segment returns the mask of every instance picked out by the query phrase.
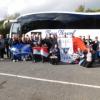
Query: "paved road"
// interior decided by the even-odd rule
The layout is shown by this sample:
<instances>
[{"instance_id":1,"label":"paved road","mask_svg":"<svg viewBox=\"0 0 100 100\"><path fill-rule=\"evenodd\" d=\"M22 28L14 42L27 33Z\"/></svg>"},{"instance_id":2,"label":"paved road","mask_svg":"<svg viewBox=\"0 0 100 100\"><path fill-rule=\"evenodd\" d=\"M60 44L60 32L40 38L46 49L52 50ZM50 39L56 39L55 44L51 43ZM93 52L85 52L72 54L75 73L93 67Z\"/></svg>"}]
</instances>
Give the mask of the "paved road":
<instances>
[{"instance_id":1,"label":"paved road","mask_svg":"<svg viewBox=\"0 0 100 100\"><path fill-rule=\"evenodd\" d=\"M16 62L14 63L10 61L2 61L4 62L0 62L0 100L100 100L100 70L99 66L94 68L87 68L81 67L77 65L52 65L47 63L43 64L41 63L23 62Z\"/></svg>"}]
</instances>

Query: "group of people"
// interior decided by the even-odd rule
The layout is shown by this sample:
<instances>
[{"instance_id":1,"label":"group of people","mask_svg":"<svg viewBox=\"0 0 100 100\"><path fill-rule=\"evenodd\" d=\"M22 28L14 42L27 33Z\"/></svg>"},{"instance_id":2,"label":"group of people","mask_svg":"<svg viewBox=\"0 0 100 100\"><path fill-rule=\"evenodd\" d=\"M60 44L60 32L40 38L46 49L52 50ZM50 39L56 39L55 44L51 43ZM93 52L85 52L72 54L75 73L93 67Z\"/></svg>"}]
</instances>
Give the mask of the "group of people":
<instances>
[{"instance_id":1,"label":"group of people","mask_svg":"<svg viewBox=\"0 0 100 100\"><path fill-rule=\"evenodd\" d=\"M85 67L92 67L93 63L96 62L100 62L100 40L98 40L98 36L97 35L93 41L90 36L90 34L87 38L87 40L84 35L82 39L82 36L79 37L83 40L83 41L87 48L87 51L83 52L84 55L81 61L80 60L80 65L81 65Z\"/></svg>"},{"instance_id":2,"label":"group of people","mask_svg":"<svg viewBox=\"0 0 100 100\"><path fill-rule=\"evenodd\" d=\"M9 57L12 61L16 62L15 61L23 60L20 56L19 59L17 56L12 53L14 52L10 52L14 49L11 49L13 46L22 44L23 45L30 45L31 49L31 53L30 55L26 57L27 56L24 56L24 60L26 60L27 60L29 56L31 61L33 58L36 63L36 61L37 55L34 54L32 49L34 48L32 47L46 47L48 52L48 57L46 57L48 60L49 61L56 64L60 61L60 51L58 47L57 39L57 35L51 35L47 36L44 38L41 37L41 34L37 34L39 33L35 34L31 34L33 35L30 37L28 35L22 34L21 36L17 34L13 34L11 38L12 39L7 38L3 38L3 35L0 35L0 60L3 60L4 59L4 55L6 52L8 59ZM45 57L42 57L43 62L45 61ZM52 62L54 61L51 59L56 59L56 62Z\"/></svg>"},{"instance_id":3,"label":"group of people","mask_svg":"<svg viewBox=\"0 0 100 100\"><path fill-rule=\"evenodd\" d=\"M6 52L7 57L14 61L23 60L22 58L18 59L16 59L16 58L10 50L11 47L17 44L21 44L30 45L31 49L34 47L46 47L48 50L48 57L46 57L46 60L50 61L51 63L58 64L56 63L60 62L60 49L58 45L58 41L57 43L58 38L56 34L54 35L50 34L45 36L45 38L42 38L41 34L37 34L39 33L36 34L32 34L30 38L28 35L22 34L21 36L17 34L13 34L11 38L12 39L6 38L4 38L3 35L0 34L0 60L3 60L4 59L4 55ZM88 48L87 51L78 51L79 55L84 55L85 56L81 58L81 56L80 57L80 59L85 60L80 64L83 66L92 66L92 63L96 61L96 60L100 60L100 40L99 42L98 37L95 37L95 40L92 40L89 35L88 38L85 38L85 36L80 36L80 37L83 41L87 48ZM33 53L33 49L32 52L29 56L32 61L33 58L36 63L36 60L37 56ZM42 57L43 62L45 61L45 57ZM26 60L28 59L24 57L24 60Z\"/></svg>"}]
</instances>

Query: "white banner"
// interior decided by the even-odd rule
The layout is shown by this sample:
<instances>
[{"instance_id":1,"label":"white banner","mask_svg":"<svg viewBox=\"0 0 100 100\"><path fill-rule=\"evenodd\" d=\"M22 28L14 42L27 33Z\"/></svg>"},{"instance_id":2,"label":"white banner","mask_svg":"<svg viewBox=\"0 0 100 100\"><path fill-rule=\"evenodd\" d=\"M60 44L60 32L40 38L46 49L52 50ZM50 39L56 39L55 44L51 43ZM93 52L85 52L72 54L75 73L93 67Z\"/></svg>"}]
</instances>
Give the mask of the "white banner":
<instances>
[{"instance_id":1,"label":"white banner","mask_svg":"<svg viewBox=\"0 0 100 100\"><path fill-rule=\"evenodd\" d=\"M65 36L67 37L60 38L58 39L58 43L60 50L60 54L61 60L62 62L71 63L73 60L72 56L73 52L73 43L72 36L68 35Z\"/></svg>"}]
</instances>

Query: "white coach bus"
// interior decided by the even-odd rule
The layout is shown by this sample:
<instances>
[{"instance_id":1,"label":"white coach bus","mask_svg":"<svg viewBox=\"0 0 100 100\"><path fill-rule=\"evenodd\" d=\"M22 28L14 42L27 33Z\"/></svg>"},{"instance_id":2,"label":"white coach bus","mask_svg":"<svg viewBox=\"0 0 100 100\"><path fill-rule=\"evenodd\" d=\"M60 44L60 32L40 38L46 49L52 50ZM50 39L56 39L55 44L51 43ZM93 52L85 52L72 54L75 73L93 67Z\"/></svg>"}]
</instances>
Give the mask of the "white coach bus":
<instances>
[{"instance_id":1,"label":"white coach bus","mask_svg":"<svg viewBox=\"0 0 100 100\"><path fill-rule=\"evenodd\" d=\"M15 22L12 23L10 31L10 38L12 34L31 34L33 32L47 33L51 31L59 32L66 31L66 33L69 32L73 32L75 31L74 35L77 36L85 36L90 35L91 37L92 38L96 38L94 37L98 36L100 40L100 13L84 13L62 12L43 12L41 13L33 13L25 15L23 15L17 18Z\"/></svg>"}]
</instances>

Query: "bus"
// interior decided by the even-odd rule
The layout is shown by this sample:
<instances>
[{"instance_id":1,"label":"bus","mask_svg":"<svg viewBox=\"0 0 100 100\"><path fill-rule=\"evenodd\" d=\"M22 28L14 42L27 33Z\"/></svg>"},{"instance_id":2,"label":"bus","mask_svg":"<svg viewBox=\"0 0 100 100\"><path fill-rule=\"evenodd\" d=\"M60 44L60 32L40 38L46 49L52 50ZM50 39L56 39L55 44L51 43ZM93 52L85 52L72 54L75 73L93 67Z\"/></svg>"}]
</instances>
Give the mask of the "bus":
<instances>
[{"instance_id":1,"label":"bus","mask_svg":"<svg viewBox=\"0 0 100 100\"><path fill-rule=\"evenodd\" d=\"M84 13L68 12L41 12L39 13L34 13L23 15L17 18L12 24L10 30L10 39L13 33L14 34L26 34L32 32L40 32L40 33L45 30L46 32L54 30L59 31L59 30L62 31L72 32L75 31L75 35L78 36L85 35L83 36L90 35L91 35L92 39L93 38L96 36L98 36L100 40L100 13Z\"/></svg>"}]
</instances>

